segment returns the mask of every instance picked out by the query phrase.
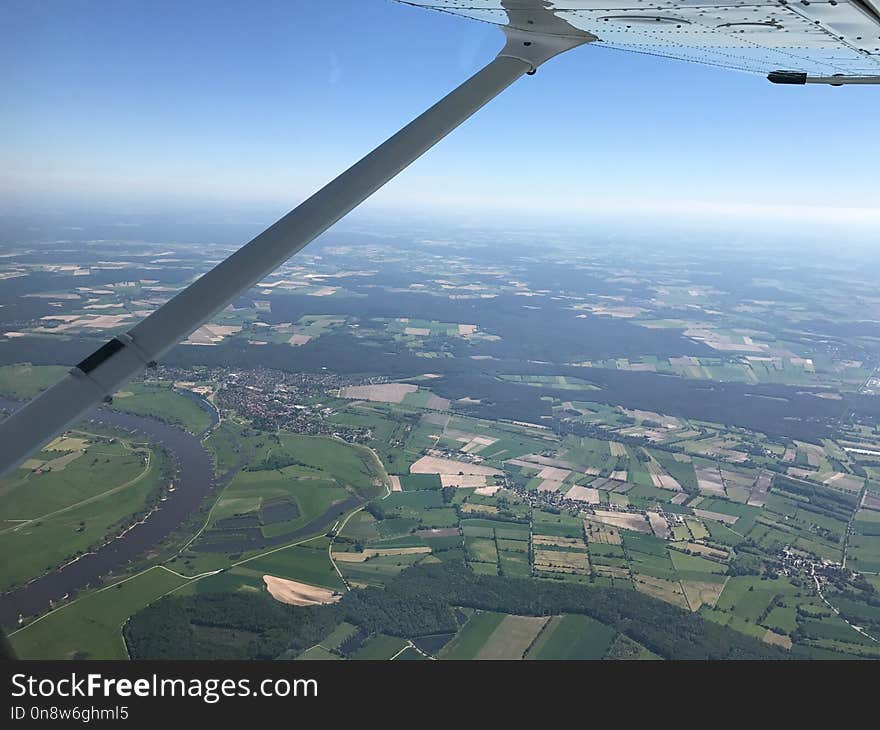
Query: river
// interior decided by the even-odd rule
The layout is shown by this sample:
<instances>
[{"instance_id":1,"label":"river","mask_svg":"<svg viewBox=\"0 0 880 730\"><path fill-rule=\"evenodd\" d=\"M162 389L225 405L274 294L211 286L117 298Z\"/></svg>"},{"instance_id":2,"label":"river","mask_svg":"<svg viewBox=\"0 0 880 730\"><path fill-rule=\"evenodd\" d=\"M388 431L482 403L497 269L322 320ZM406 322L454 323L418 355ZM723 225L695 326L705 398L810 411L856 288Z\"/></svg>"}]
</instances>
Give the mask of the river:
<instances>
[{"instance_id":1,"label":"river","mask_svg":"<svg viewBox=\"0 0 880 730\"><path fill-rule=\"evenodd\" d=\"M102 409L94 412L88 419L110 427L119 428L137 434L138 439L163 446L173 459L176 475L174 479L175 489L167 494L167 499L143 521L136 524L119 537L108 542L81 558L0 596L0 623L10 629L18 625L19 615L30 616L45 612L53 601L75 594L86 587L99 585L102 577L114 571L124 570L129 563L158 545L195 512L214 483L213 465L209 452L197 437L182 429L153 419ZM14 410L20 404L0 398L0 408ZM12 555L3 559L15 559Z\"/></svg>"}]
</instances>

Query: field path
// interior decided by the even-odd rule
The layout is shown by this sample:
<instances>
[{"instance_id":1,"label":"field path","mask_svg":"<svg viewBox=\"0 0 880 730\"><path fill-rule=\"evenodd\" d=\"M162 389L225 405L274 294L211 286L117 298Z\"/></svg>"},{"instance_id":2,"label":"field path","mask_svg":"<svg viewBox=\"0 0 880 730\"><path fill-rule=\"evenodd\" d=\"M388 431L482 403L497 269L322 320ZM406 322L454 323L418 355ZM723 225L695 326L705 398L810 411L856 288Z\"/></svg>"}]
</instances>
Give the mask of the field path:
<instances>
[{"instance_id":1,"label":"field path","mask_svg":"<svg viewBox=\"0 0 880 730\"><path fill-rule=\"evenodd\" d=\"M352 590L344 575L342 573L333 557L332 550L336 536L340 534L350 519L353 516L364 509L366 505L364 505L348 514L336 530L334 530L334 537L330 539L328 546L328 557L335 570L344 584L347 591Z\"/></svg>"},{"instance_id":2,"label":"field path","mask_svg":"<svg viewBox=\"0 0 880 730\"><path fill-rule=\"evenodd\" d=\"M14 526L0 530L0 535L15 531L35 522L53 517L102 499L119 492L143 480L150 471L152 462L152 451L146 450L146 462L144 470L137 476L124 483L104 492L85 499L60 509L37 517L22 521ZM139 450L126 446L128 448L133 451Z\"/></svg>"},{"instance_id":3,"label":"field path","mask_svg":"<svg viewBox=\"0 0 880 730\"><path fill-rule=\"evenodd\" d=\"M412 649L419 653L427 659L436 660L437 658L431 655L426 653L417 647L411 640L407 640L407 644L391 657L390 656L389 660L394 660L404 652L408 649Z\"/></svg>"}]
</instances>

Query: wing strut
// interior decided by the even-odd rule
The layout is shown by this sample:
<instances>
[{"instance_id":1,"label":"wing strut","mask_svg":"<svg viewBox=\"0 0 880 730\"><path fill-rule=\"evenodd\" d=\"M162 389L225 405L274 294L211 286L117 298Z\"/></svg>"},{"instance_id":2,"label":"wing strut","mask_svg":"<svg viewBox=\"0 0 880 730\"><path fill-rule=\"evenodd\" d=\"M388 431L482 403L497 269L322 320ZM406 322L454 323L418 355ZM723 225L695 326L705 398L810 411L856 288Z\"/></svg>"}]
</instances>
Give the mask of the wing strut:
<instances>
[{"instance_id":1,"label":"wing strut","mask_svg":"<svg viewBox=\"0 0 880 730\"><path fill-rule=\"evenodd\" d=\"M591 41L596 37L573 29L565 34L544 34L505 28L507 44L493 61L326 186L178 294L125 334L116 336L75 367L57 383L0 423L0 474L8 472L99 403L109 400L122 384L146 368L216 314L334 224L524 74L531 73L545 61L562 52Z\"/></svg>"}]
</instances>

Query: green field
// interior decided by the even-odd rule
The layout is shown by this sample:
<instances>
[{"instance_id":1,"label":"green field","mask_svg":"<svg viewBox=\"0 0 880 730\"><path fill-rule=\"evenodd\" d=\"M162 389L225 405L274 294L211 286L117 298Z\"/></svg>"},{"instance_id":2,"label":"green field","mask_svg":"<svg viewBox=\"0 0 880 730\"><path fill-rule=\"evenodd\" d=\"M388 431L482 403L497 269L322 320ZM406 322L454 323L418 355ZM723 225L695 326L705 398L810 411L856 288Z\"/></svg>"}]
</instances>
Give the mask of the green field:
<instances>
[{"instance_id":1,"label":"green field","mask_svg":"<svg viewBox=\"0 0 880 730\"><path fill-rule=\"evenodd\" d=\"M239 424L231 424L210 437L218 439L212 444L219 460L228 463L234 459L246 462L245 469L237 473L222 492L211 510L205 530L193 548L198 551L237 555L281 543L288 534L294 539L297 531L352 497L366 498L378 494L386 479L377 460L368 449L333 439L286 433L269 434L251 431ZM430 492L416 492L411 495L434 494ZM236 451L228 454L234 442Z\"/></svg>"},{"instance_id":2,"label":"green field","mask_svg":"<svg viewBox=\"0 0 880 730\"><path fill-rule=\"evenodd\" d=\"M114 397L112 409L137 415L151 417L167 423L178 425L195 434L201 434L211 425L211 417L207 411L196 403L192 398L176 392L167 384L128 383Z\"/></svg>"},{"instance_id":3,"label":"green field","mask_svg":"<svg viewBox=\"0 0 880 730\"><path fill-rule=\"evenodd\" d=\"M446 645L440 653L439 658L453 660L472 659L481 649L489 637L498 627L505 618L504 614L492 612L476 612L461 629L453 640Z\"/></svg>"},{"instance_id":4,"label":"green field","mask_svg":"<svg viewBox=\"0 0 880 730\"><path fill-rule=\"evenodd\" d=\"M587 616L579 615L567 615L559 617L554 617L544 629L527 654L526 659L555 660L588 660L603 659L616 635L617 631Z\"/></svg>"},{"instance_id":5,"label":"green field","mask_svg":"<svg viewBox=\"0 0 880 730\"><path fill-rule=\"evenodd\" d=\"M406 640L396 637L380 634L367 640L358 651L353 654L351 658L355 660L386 660L390 659L399 653L407 644Z\"/></svg>"},{"instance_id":6,"label":"green field","mask_svg":"<svg viewBox=\"0 0 880 730\"><path fill-rule=\"evenodd\" d=\"M4 560L0 569L0 590L27 581L72 558L129 525L148 509L148 500L157 498L159 488L164 483L165 459L162 452L133 447L122 441L102 441L76 441L84 446L71 451L42 451L26 464L30 466L42 461L39 472L19 468L10 478L0 479L0 505L5 521L0 530L0 549L7 555L17 554L17 560Z\"/></svg>"},{"instance_id":7,"label":"green field","mask_svg":"<svg viewBox=\"0 0 880 730\"><path fill-rule=\"evenodd\" d=\"M23 659L69 659L73 658L106 659L126 659L127 655L121 629L128 617L165 594L184 584L185 580L160 567L154 567L129 579L80 598L11 634L11 641L18 656Z\"/></svg>"},{"instance_id":8,"label":"green field","mask_svg":"<svg viewBox=\"0 0 880 730\"><path fill-rule=\"evenodd\" d=\"M0 396L21 400L32 398L61 378L70 368L59 366L35 366L25 363L21 364L0 366Z\"/></svg>"},{"instance_id":9,"label":"green field","mask_svg":"<svg viewBox=\"0 0 880 730\"><path fill-rule=\"evenodd\" d=\"M267 555L246 562L241 566L256 575L270 574L274 576L339 590L343 589L344 585L329 560L326 539L322 538L299 545L275 551Z\"/></svg>"}]
</instances>

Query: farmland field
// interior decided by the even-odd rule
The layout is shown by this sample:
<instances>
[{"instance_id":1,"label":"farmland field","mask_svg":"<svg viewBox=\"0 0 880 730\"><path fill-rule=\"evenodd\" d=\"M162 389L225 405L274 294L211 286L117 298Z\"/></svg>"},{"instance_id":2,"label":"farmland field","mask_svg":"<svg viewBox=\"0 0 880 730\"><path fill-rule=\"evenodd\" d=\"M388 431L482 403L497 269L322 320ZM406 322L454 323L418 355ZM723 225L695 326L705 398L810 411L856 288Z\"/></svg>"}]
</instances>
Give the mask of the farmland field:
<instances>
[{"instance_id":1,"label":"farmland field","mask_svg":"<svg viewBox=\"0 0 880 730\"><path fill-rule=\"evenodd\" d=\"M141 417L178 426L144 438L94 419L76 424L0 481L0 591L4 591L4 627L25 655L123 657L122 625L134 656L239 658L382 659L876 658L880 627L880 300L876 259L835 244L833 261L807 252L808 241L701 233L696 246L657 226L635 235L560 228L487 230L428 223L416 234L394 226L338 228L242 294L134 380L118 387L103 407L118 423L145 424ZM59 215L58 229L44 220L10 230L0 264L0 398L19 400L34 397L113 336L121 335L225 256L241 230L148 224L107 228ZM123 533L133 546L118 561L80 560L65 575L58 567L87 553L113 554ZM160 535L144 517L149 513L174 523ZM79 586L64 582L95 563ZM193 501L178 517L175 496ZM163 643L163 626L174 626L174 641Z\"/></svg>"},{"instance_id":2,"label":"farmland field","mask_svg":"<svg viewBox=\"0 0 880 730\"><path fill-rule=\"evenodd\" d=\"M553 618L529 651L526 659L559 660L587 660L604 658L616 635L616 631L586 616L576 615L568 615Z\"/></svg>"},{"instance_id":3,"label":"farmland field","mask_svg":"<svg viewBox=\"0 0 880 730\"><path fill-rule=\"evenodd\" d=\"M127 655L122 635L122 624L134 613L187 581L164 569L157 567L130 579L79 599L58 609L44 618L12 634L11 641L20 658L61 659L83 658L98 659L125 659Z\"/></svg>"},{"instance_id":4,"label":"farmland field","mask_svg":"<svg viewBox=\"0 0 880 730\"><path fill-rule=\"evenodd\" d=\"M11 477L0 479L0 507L6 521L0 528L0 549L21 557L14 561L5 561L0 569L0 589L31 579L98 543L127 526L148 510L150 500L157 499L160 487L164 485L165 458L162 452L107 439L91 441L86 437L59 442L61 450L46 449L28 464L31 469L19 469Z\"/></svg>"}]
</instances>

